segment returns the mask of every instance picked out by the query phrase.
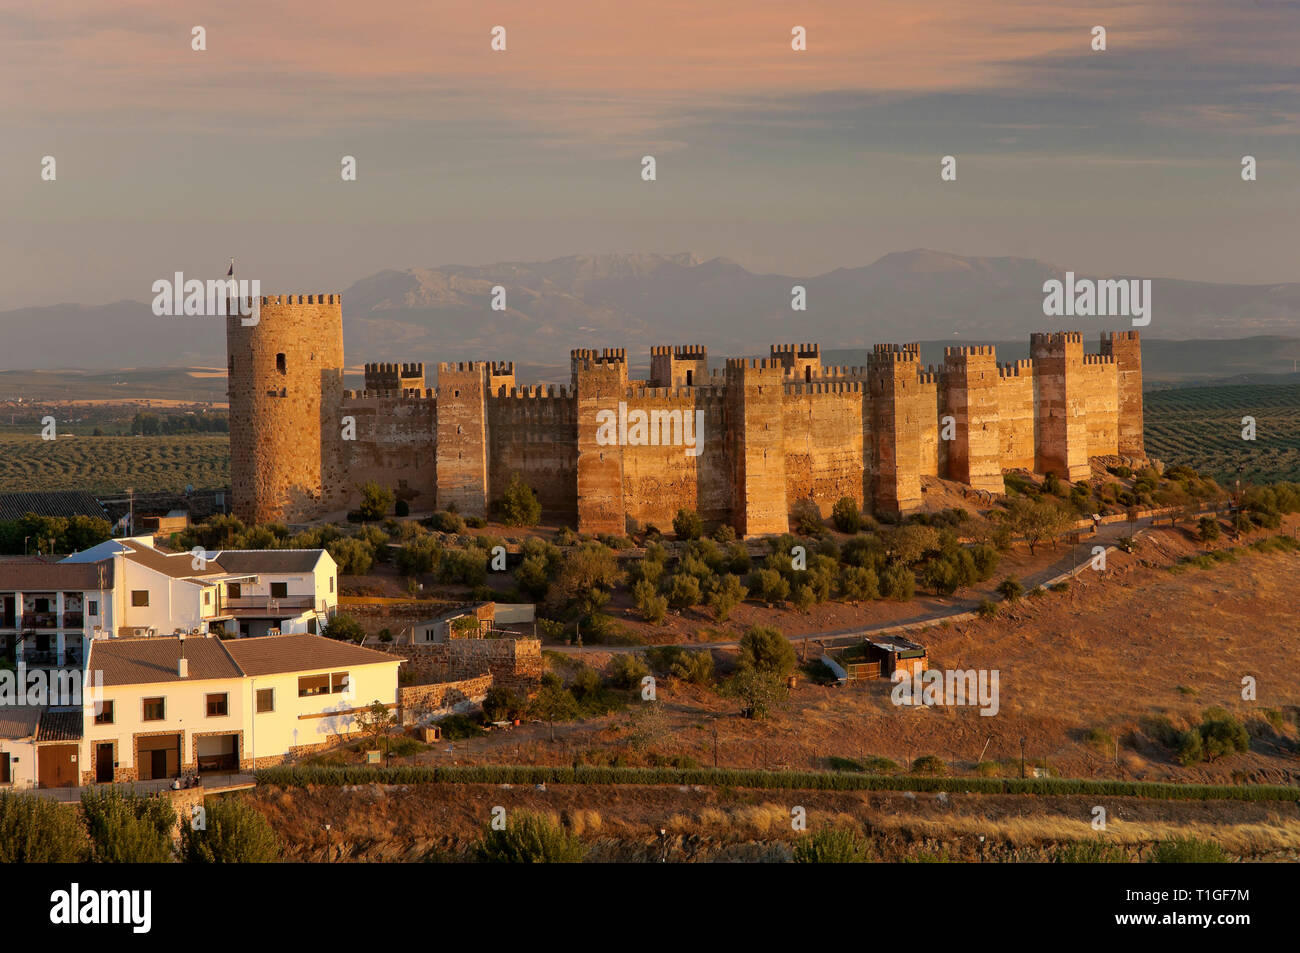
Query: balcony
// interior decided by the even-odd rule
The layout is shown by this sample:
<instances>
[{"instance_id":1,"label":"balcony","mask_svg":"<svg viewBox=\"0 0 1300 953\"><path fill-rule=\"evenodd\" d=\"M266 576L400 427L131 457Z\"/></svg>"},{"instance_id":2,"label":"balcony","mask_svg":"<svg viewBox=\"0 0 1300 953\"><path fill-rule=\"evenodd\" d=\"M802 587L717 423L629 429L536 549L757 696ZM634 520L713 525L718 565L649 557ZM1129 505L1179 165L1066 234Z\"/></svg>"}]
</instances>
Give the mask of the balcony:
<instances>
[{"instance_id":1,"label":"balcony","mask_svg":"<svg viewBox=\"0 0 1300 953\"><path fill-rule=\"evenodd\" d=\"M84 627L84 614L81 612L65 612L63 616L63 629L80 629Z\"/></svg>"},{"instance_id":2,"label":"balcony","mask_svg":"<svg viewBox=\"0 0 1300 953\"><path fill-rule=\"evenodd\" d=\"M58 614L54 612L24 612L22 616L22 629L58 629Z\"/></svg>"},{"instance_id":3,"label":"balcony","mask_svg":"<svg viewBox=\"0 0 1300 953\"><path fill-rule=\"evenodd\" d=\"M296 615L314 608L315 604L314 596L308 595L294 595L278 598L262 595L260 596L243 596L236 598L225 598L221 604L220 610L245 614L260 613L272 616L287 614Z\"/></svg>"}]
</instances>

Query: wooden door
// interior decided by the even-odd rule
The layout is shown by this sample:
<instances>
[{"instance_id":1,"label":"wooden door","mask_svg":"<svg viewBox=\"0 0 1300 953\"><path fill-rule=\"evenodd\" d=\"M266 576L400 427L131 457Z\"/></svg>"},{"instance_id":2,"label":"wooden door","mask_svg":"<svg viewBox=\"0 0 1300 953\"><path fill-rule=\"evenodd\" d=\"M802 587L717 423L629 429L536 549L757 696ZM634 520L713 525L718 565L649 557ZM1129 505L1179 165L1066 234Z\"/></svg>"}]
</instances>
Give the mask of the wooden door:
<instances>
[{"instance_id":1,"label":"wooden door","mask_svg":"<svg viewBox=\"0 0 1300 953\"><path fill-rule=\"evenodd\" d=\"M79 782L77 774L77 754L79 746L75 744L55 744L38 746L38 779L40 786L44 788L55 787L78 786Z\"/></svg>"}]
</instances>

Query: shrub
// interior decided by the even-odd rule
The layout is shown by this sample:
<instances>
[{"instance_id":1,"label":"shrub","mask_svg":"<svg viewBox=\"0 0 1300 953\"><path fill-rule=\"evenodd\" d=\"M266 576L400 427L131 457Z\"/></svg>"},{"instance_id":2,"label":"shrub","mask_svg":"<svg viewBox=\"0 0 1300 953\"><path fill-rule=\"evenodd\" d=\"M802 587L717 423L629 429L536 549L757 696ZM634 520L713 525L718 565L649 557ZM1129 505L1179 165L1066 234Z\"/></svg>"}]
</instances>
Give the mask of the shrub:
<instances>
[{"instance_id":1,"label":"shrub","mask_svg":"<svg viewBox=\"0 0 1300 953\"><path fill-rule=\"evenodd\" d=\"M360 487L362 501L357 511L362 520L369 521L382 519L393 504L395 498L392 492L373 481L368 481Z\"/></svg>"},{"instance_id":2,"label":"shrub","mask_svg":"<svg viewBox=\"0 0 1300 953\"><path fill-rule=\"evenodd\" d=\"M89 849L74 807L31 794L2 793L0 797L0 864L27 863L70 863L84 860Z\"/></svg>"},{"instance_id":3,"label":"shrub","mask_svg":"<svg viewBox=\"0 0 1300 953\"><path fill-rule=\"evenodd\" d=\"M900 601L909 601L913 598L915 590L915 578L911 570L906 566L899 563L895 563L887 568L881 578L881 583L880 587L882 596Z\"/></svg>"},{"instance_id":4,"label":"shrub","mask_svg":"<svg viewBox=\"0 0 1300 953\"><path fill-rule=\"evenodd\" d=\"M549 574L550 570L546 558L538 555L529 555L522 560L515 573L516 582L526 594L537 600L543 599L546 595L550 585Z\"/></svg>"},{"instance_id":5,"label":"shrub","mask_svg":"<svg viewBox=\"0 0 1300 953\"><path fill-rule=\"evenodd\" d=\"M329 620L320 633L325 637L341 641L347 641L360 644L364 641L366 634L361 624L353 617L345 613L338 613Z\"/></svg>"},{"instance_id":6,"label":"shrub","mask_svg":"<svg viewBox=\"0 0 1300 953\"><path fill-rule=\"evenodd\" d=\"M703 533L703 523L699 514L692 510L681 508L677 512L673 520L673 530L678 539L689 540L699 539Z\"/></svg>"},{"instance_id":7,"label":"shrub","mask_svg":"<svg viewBox=\"0 0 1300 953\"><path fill-rule=\"evenodd\" d=\"M998 605L991 600L985 599L978 604L977 611L980 618L988 619L996 616L998 612Z\"/></svg>"},{"instance_id":8,"label":"shrub","mask_svg":"<svg viewBox=\"0 0 1300 953\"><path fill-rule=\"evenodd\" d=\"M852 601L865 601L879 598L880 594L878 577L872 569L858 566L846 566L840 571L839 585L841 596L845 599Z\"/></svg>"},{"instance_id":9,"label":"shrub","mask_svg":"<svg viewBox=\"0 0 1300 953\"><path fill-rule=\"evenodd\" d=\"M725 622L733 610L744 601L748 594L747 588L743 586L738 577L728 574L723 576L720 584L709 598L709 605L713 610L717 621Z\"/></svg>"},{"instance_id":10,"label":"shrub","mask_svg":"<svg viewBox=\"0 0 1300 953\"><path fill-rule=\"evenodd\" d=\"M810 499L796 501L791 513L792 524L801 535L813 537L818 537L825 533L825 528L819 507Z\"/></svg>"},{"instance_id":11,"label":"shrub","mask_svg":"<svg viewBox=\"0 0 1300 953\"><path fill-rule=\"evenodd\" d=\"M676 608L688 608L699 603L702 597L698 580L694 576L678 573L671 578L668 593L669 604Z\"/></svg>"},{"instance_id":12,"label":"shrub","mask_svg":"<svg viewBox=\"0 0 1300 953\"><path fill-rule=\"evenodd\" d=\"M667 597L660 595L653 583L644 580L635 584L633 588L633 595L636 607L645 621L655 624L662 622L666 615L668 607L668 601Z\"/></svg>"},{"instance_id":13,"label":"shrub","mask_svg":"<svg viewBox=\"0 0 1300 953\"><path fill-rule=\"evenodd\" d=\"M191 824L182 822L181 859L187 862L212 863L271 863L280 860L281 845L265 816L252 807L240 801L226 798L206 798L205 803L205 829L194 830Z\"/></svg>"},{"instance_id":14,"label":"shrub","mask_svg":"<svg viewBox=\"0 0 1300 953\"><path fill-rule=\"evenodd\" d=\"M1121 845L1109 843L1099 838L1097 839L1077 842L1058 847L1051 852L1050 861L1054 863L1128 863L1131 859L1127 850Z\"/></svg>"},{"instance_id":15,"label":"shrub","mask_svg":"<svg viewBox=\"0 0 1300 953\"><path fill-rule=\"evenodd\" d=\"M947 765L942 759L934 755L923 755L914 761L911 768L913 774L932 776L941 776L947 774Z\"/></svg>"},{"instance_id":16,"label":"shrub","mask_svg":"<svg viewBox=\"0 0 1300 953\"><path fill-rule=\"evenodd\" d=\"M515 472L499 503L499 509L504 523L508 526L524 527L537 525L541 520L542 507L534 490L522 480L519 474Z\"/></svg>"},{"instance_id":17,"label":"shrub","mask_svg":"<svg viewBox=\"0 0 1300 953\"><path fill-rule=\"evenodd\" d=\"M642 680L651 671L639 654L625 653L616 656L611 664L610 673L610 681L617 687L628 690L639 688Z\"/></svg>"},{"instance_id":18,"label":"shrub","mask_svg":"<svg viewBox=\"0 0 1300 953\"><path fill-rule=\"evenodd\" d=\"M708 685L712 683L714 671L714 662L712 652L707 649L693 651L679 650L678 654L671 664L670 671L673 676L689 683L699 685Z\"/></svg>"},{"instance_id":19,"label":"shrub","mask_svg":"<svg viewBox=\"0 0 1300 953\"><path fill-rule=\"evenodd\" d=\"M345 537L330 542L324 547L337 564L340 574L357 575L364 575L369 572L373 564L375 549L367 542L358 538Z\"/></svg>"},{"instance_id":20,"label":"shrub","mask_svg":"<svg viewBox=\"0 0 1300 953\"><path fill-rule=\"evenodd\" d=\"M1212 761L1220 757L1249 750L1249 734L1242 723L1222 709L1215 708L1205 712L1205 719L1199 727L1205 758Z\"/></svg>"},{"instance_id":21,"label":"shrub","mask_svg":"<svg viewBox=\"0 0 1300 953\"><path fill-rule=\"evenodd\" d=\"M94 862L127 863L152 863L171 862L174 858L171 836L177 824L177 816L170 802L162 797L144 797L124 794L113 788L95 788L82 791L81 798L82 810L91 844L90 859Z\"/></svg>"},{"instance_id":22,"label":"shrub","mask_svg":"<svg viewBox=\"0 0 1300 953\"><path fill-rule=\"evenodd\" d=\"M1003 596L1008 601L1016 601L1023 595L1024 591L1023 586L1013 577L1007 577L997 588L997 592Z\"/></svg>"},{"instance_id":23,"label":"shrub","mask_svg":"<svg viewBox=\"0 0 1300 953\"><path fill-rule=\"evenodd\" d=\"M836 529L843 533L854 534L858 533L862 527L863 522L861 509L855 500L851 497L846 496L839 499L833 506L831 517Z\"/></svg>"},{"instance_id":24,"label":"shrub","mask_svg":"<svg viewBox=\"0 0 1300 953\"><path fill-rule=\"evenodd\" d=\"M812 587L806 584L800 584L794 588L792 596L792 601L796 609L801 612L807 613L812 606L818 601Z\"/></svg>"},{"instance_id":25,"label":"shrub","mask_svg":"<svg viewBox=\"0 0 1300 953\"><path fill-rule=\"evenodd\" d=\"M793 852L793 860L797 863L865 863L872 861L872 852L868 841L855 831L849 829L823 828L798 840Z\"/></svg>"},{"instance_id":26,"label":"shrub","mask_svg":"<svg viewBox=\"0 0 1300 953\"><path fill-rule=\"evenodd\" d=\"M1226 863L1229 859L1221 847L1214 842L1190 837L1176 837L1164 840L1155 845L1148 859L1148 863Z\"/></svg>"},{"instance_id":27,"label":"shrub","mask_svg":"<svg viewBox=\"0 0 1300 953\"><path fill-rule=\"evenodd\" d=\"M489 689L484 699L483 706L484 717L489 721L509 721L521 717L527 709L527 699L503 686L494 683Z\"/></svg>"},{"instance_id":28,"label":"shrub","mask_svg":"<svg viewBox=\"0 0 1300 953\"><path fill-rule=\"evenodd\" d=\"M790 583L775 569L760 569L751 575L749 588L751 592L756 592L762 601L773 603L782 602L790 596Z\"/></svg>"},{"instance_id":29,"label":"shrub","mask_svg":"<svg viewBox=\"0 0 1300 953\"><path fill-rule=\"evenodd\" d=\"M769 673L783 678L793 672L797 662L795 650L788 640L774 628L762 626L754 626L745 632L740 641L740 663L742 667L749 667L761 673Z\"/></svg>"},{"instance_id":30,"label":"shrub","mask_svg":"<svg viewBox=\"0 0 1300 953\"><path fill-rule=\"evenodd\" d=\"M587 852L580 839L568 832L545 816L527 811L513 811L508 815L504 830L492 830L490 824L475 851L477 861L487 863L579 863Z\"/></svg>"},{"instance_id":31,"label":"shrub","mask_svg":"<svg viewBox=\"0 0 1300 953\"><path fill-rule=\"evenodd\" d=\"M1198 522L1198 537L1201 541L1206 542L1213 541L1219 539L1221 535L1220 525L1217 517L1211 516L1204 516Z\"/></svg>"},{"instance_id":32,"label":"shrub","mask_svg":"<svg viewBox=\"0 0 1300 953\"><path fill-rule=\"evenodd\" d=\"M1190 729L1179 734L1178 747L1175 756L1176 761L1186 767L1200 762L1204 758L1204 753L1202 737L1199 731L1195 729Z\"/></svg>"}]
</instances>

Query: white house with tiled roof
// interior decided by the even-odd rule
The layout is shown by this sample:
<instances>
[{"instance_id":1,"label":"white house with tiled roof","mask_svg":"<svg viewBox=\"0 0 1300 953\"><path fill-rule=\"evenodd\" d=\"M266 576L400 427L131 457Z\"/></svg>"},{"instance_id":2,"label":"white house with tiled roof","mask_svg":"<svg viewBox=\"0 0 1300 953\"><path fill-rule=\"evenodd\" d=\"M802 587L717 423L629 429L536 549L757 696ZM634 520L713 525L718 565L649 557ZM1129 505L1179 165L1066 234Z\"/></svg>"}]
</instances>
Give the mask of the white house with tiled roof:
<instances>
[{"instance_id":1,"label":"white house with tiled roof","mask_svg":"<svg viewBox=\"0 0 1300 953\"><path fill-rule=\"evenodd\" d=\"M80 783L156 779L191 773L207 774L265 767L328 744L357 730L356 716L377 701L395 710L398 703L398 669L402 660L391 655L310 634L289 634L243 639L160 637L94 641L87 664L87 675L103 678L99 701L85 704L80 752Z\"/></svg>"}]
</instances>

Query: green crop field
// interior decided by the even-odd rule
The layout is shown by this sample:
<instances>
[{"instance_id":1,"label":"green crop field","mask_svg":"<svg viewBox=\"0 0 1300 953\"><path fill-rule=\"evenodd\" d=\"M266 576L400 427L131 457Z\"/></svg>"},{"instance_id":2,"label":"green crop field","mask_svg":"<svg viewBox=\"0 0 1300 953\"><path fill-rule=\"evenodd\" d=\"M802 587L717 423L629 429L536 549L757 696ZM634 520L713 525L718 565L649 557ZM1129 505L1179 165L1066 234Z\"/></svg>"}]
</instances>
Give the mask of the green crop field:
<instances>
[{"instance_id":1,"label":"green crop field","mask_svg":"<svg viewBox=\"0 0 1300 953\"><path fill-rule=\"evenodd\" d=\"M1169 464L1186 464L1230 486L1236 478L1255 483L1281 480L1300 481L1300 384L1282 385L1233 385L1150 391L1144 395L1146 452ZM1256 440L1243 440L1243 417L1255 418Z\"/></svg>"},{"instance_id":2,"label":"green crop field","mask_svg":"<svg viewBox=\"0 0 1300 953\"><path fill-rule=\"evenodd\" d=\"M118 492L130 487L138 492L183 491L187 484L200 488L226 487L229 482L229 443L226 434L190 434L170 436L135 437L66 435L50 442L33 435L0 434L0 492L84 489L95 492Z\"/></svg>"}]
</instances>

